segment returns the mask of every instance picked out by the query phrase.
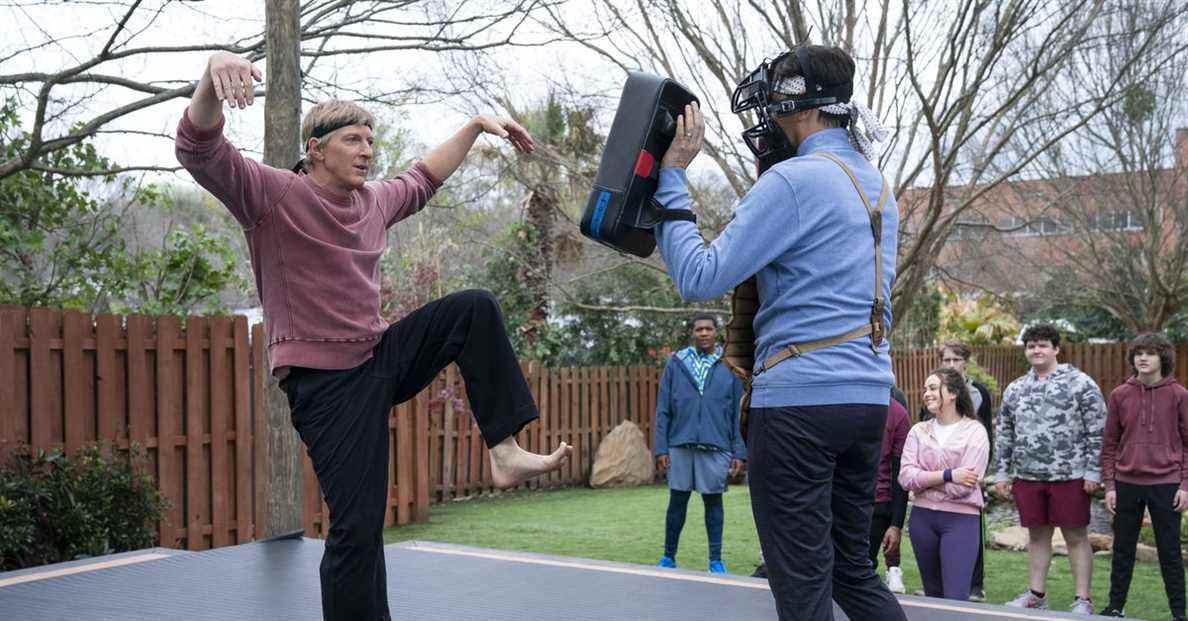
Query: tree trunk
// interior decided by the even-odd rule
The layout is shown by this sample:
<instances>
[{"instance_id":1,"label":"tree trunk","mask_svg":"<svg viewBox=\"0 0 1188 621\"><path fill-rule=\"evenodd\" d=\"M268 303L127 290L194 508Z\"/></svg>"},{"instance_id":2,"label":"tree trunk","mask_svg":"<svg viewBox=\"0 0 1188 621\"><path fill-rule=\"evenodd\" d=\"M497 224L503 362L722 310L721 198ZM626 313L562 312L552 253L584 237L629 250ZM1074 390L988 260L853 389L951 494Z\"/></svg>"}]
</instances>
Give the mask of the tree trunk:
<instances>
[{"instance_id":1,"label":"tree trunk","mask_svg":"<svg viewBox=\"0 0 1188 621\"><path fill-rule=\"evenodd\" d=\"M300 156L300 94L301 84L299 46L299 4L297 0L268 0L266 4L266 49L267 61L265 111L265 138L264 163L279 168L290 168ZM266 475L261 484L267 485L266 523L260 538L271 537L303 529L303 475L301 442L291 424L288 403L277 382L270 376L263 380L267 436L259 446L265 453Z\"/></svg>"},{"instance_id":2,"label":"tree trunk","mask_svg":"<svg viewBox=\"0 0 1188 621\"><path fill-rule=\"evenodd\" d=\"M299 4L298 0L267 0L266 5L266 34L265 38L267 62L265 110L265 133L264 162L273 167L288 168L294 165L301 156L300 132L301 98L300 40Z\"/></svg>"},{"instance_id":3,"label":"tree trunk","mask_svg":"<svg viewBox=\"0 0 1188 621\"><path fill-rule=\"evenodd\" d=\"M539 337L548 318L548 289L551 276L551 267L553 260L553 231L558 199L549 189L539 188L529 194L525 211L527 223L531 231L531 237L524 254L530 259L521 269L521 276L529 293L531 301L530 316L527 324L524 328L524 337L530 351Z\"/></svg>"}]
</instances>

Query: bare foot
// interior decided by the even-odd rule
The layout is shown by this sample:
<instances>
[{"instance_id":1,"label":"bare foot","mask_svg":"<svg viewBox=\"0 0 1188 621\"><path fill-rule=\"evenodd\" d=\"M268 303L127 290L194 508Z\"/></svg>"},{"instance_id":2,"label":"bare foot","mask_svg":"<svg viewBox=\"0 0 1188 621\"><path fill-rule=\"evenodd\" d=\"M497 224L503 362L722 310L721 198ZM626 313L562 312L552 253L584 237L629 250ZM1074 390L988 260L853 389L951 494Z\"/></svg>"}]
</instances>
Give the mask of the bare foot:
<instances>
[{"instance_id":1,"label":"bare foot","mask_svg":"<svg viewBox=\"0 0 1188 621\"><path fill-rule=\"evenodd\" d=\"M573 449L563 441L556 450L547 456L526 451L519 446L514 437L509 437L490 450L493 482L496 487L502 489L512 488L532 478L559 468L568 460Z\"/></svg>"}]
</instances>

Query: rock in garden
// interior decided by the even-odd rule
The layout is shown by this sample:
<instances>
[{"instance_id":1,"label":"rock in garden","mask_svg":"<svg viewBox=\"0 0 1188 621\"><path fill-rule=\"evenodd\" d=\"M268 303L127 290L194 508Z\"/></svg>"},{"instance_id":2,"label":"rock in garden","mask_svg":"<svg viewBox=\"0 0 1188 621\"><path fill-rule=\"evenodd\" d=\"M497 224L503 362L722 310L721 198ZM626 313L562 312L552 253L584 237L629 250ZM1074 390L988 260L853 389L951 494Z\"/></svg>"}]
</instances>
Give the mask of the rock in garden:
<instances>
[{"instance_id":1,"label":"rock in garden","mask_svg":"<svg viewBox=\"0 0 1188 621\"><path fill-rule=\"evenodd\" d=\"M624 421L612 430L600 443L591 472L590 485L595 488L606 487L639 486L652 483L655 475L655 468L652 456L647 447L644 435L637 425L630 421Z\"/></svg>"},{"instance_id":2,"label":"rock in garden","mask_svg":"<svg viewBox=\"0 0 1188 621\"><path fill-rule=\"evenodd\" d=\"M1156 547L1141 543L1136 544L1136 552L1135 557L1137 561L1149 563L1158 563L1158 553Z\"/></svg>"},{"instance_id":3,"label":"rock in garden","mask_svg":"<svg viewBox=\"0 0 1188 621\"><path fill-rule=\"evenodd\" d=\"M1001 549L1013 551L1026 551L1029 539L1027 529L1019 526L1012 526L991 533L990 538L989 547L996 549Z\"/></svg>"},{"instance_id":4,"label":"rock in garden","mask_svg":"<svg viewBox=\"0 0 1188 621\"><path fill-rule=\"evenodd\" d=\"M1088 537L1091 545L1094 552L1108 551L1112 549L1113 539L1112 535L1101 533L1089 533Z\"/></svg>"}]
</instances>

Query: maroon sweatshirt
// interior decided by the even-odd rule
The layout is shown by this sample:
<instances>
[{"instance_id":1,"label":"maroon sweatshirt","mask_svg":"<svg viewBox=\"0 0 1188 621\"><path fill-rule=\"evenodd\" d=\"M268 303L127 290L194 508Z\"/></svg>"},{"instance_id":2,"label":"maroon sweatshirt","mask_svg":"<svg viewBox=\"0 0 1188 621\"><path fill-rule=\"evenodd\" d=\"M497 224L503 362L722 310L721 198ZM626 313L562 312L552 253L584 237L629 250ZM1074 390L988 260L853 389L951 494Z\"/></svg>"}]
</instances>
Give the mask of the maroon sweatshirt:
<instances>
[{"instance_id":1,"label":"maroon sweatshirt","mask_svg":"<svg viewBox=\"0 0 1188 621\"><path fill-rule=\"evenodd\" d=\"M891 480L893 475L891 461L892 457L898 458L902 456L903 450L911 425L906 408L892 397L889 404L881 448L881 454L877 472L876 493L876 503L890 502L892 498Z\"/></svg>"},{"instance_id":2,"label":"maroon sweatshirt","mask_svg":"<svg viewBox=\"0 0 1188 621\"><path fill-rule=\"evenodd\" d=\"M256 284L263 308L272 373L283 376L290 365L322 369L350 369L369 359L387 325L380 315L380 259L386 246L386 229L424 206L440 185L421 163L390 180L371 182L343 197L315 185L308 175L270 167L244 157L222 134L223 123L204 131L190 121L187 109L178 126L175 143L177 159L196 181L224 204L245 230Z\"/></svg>"},{"instance_id":3,"label":"maroon sweatshirt","mask_svg":"<svg viewBox=\"0 0 1188 621\"><path fill-rule=\"evenodd\" d=\"M1101 454L1102 480L1108 492L1115 489L1115 480L1137 485L1176 484L1182 489L1188 490L1188 391L1173 377L1166 378L1154 386L1148 386L1133 377L1110 393Z\"/></svg>"}]
</instances>

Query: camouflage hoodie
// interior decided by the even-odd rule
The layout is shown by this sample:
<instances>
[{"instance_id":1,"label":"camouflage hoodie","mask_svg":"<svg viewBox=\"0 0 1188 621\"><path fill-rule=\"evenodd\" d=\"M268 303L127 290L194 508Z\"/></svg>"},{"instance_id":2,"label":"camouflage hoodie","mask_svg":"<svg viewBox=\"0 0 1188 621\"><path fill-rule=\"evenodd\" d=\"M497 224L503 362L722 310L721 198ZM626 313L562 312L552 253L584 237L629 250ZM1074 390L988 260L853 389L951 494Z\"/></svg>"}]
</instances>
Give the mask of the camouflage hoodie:
<instances>
[{"instance_id":1,"label":"camouflage hoodie","mask_svg":"<svg viewBox=\"0 0 1188 621\"><path fill-rule=\"evenodd\" d=\"M1033 369L1010 384L1005 391L996 425L996 481L1006 481L1013 477L1042 481L1059 481L1083 478L1090 481L1101 481L1099 457L1102 446L1104 424L1107 411L1105 400L1096 381L1070 364L1060 364L1046 380L1040 381Z\"/></svg>"}]
</instances>

